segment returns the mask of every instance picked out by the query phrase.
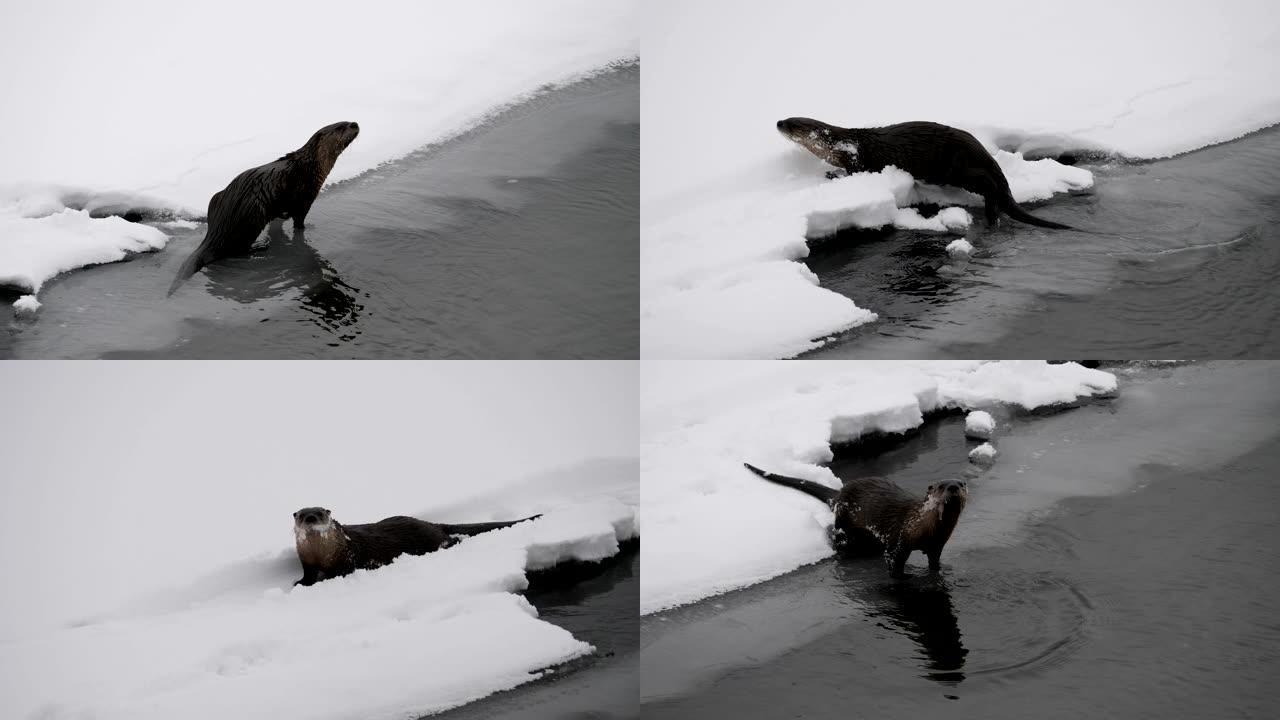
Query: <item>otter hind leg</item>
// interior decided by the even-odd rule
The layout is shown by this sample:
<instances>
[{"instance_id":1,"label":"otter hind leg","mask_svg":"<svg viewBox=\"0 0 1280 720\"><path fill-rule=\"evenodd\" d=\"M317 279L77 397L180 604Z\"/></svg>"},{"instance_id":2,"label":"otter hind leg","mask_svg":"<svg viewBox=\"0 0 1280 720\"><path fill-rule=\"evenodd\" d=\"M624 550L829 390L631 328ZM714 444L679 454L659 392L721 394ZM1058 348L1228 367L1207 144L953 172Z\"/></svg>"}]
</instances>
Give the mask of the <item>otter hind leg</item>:
<instances>
[{"instance_id":1,"label":"otter hind leg","mask_svg":"<svg viewBox=\"0 0 1280 720\"><path fill-rule=\"evenodd\" d=\"M999 201L993 192L984 196L985 204L984 210L987 226L990 228L997 227L1000 213L1000 205Z\"/></svg>"},{"instance_id":2,"label":"otter hind leg","mask_svg":"<svg viewBox=\"0 0 1280 720\"><path fill-rule=\"evenodd\" d=\"M941 568L940 561L940 556L941 550L939 550L927 553L929 567L930 573L935 573L940 572Z\"/></svg>"}]
</instances>

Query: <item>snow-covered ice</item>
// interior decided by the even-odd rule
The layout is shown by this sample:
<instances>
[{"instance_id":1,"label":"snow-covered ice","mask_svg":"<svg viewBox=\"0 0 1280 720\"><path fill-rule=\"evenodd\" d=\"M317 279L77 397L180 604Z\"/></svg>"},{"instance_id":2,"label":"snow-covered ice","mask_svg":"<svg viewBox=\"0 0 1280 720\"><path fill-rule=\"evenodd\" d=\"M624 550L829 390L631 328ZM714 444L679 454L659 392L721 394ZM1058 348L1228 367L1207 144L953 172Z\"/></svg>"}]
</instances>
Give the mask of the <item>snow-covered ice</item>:
<instances>
[{"instance_id":1,"label":"snow-covered ice","mask_svg":"<svg viewBox=\"0 0 1280 720\"><path fill-rule=\"evenodd\" d=\"M781 364L772 362L691 363L651 361L643 364L641 387L641 482L647 530L642 550L641 613L651 613L766 580L831 554L825 531L832 513L807 496L766 483L742 468L744 461L772 471L838 486L835 476L821 464L832 459L831 442L849 441L871 432L903 432L920 426L928 411L1002 404L1028 408L1072 402L1080 397L1114 392L1117 382L1111 374L1071 364L1051 365L1040 361L968 362L839 362Z\"/></svg>"},{"instance_id":2,"label":"snow-covered ice","mask_svg":"<svg viewBox=\"0 0 1280 720\"><path fill-rule=\"evenodd\" d=\"M0 128L0 284L17 276L31 292L56 273L103 260L135 245L138 231L101 218L54 225L41 221L51 213L107 207L155 209L187 219L203 216L209 197L242 170L268 162L301 145L317 128L341 120L359 121L362 135L339 159L328 180L337 182L470 128L496 110L542 90L638 55L635 0L481 0L447 5L398 0L365 6L331 0L270 2L227 0L214 9L198 4L142 0L103 3L77 0L63 3L6 3L0 13L0 66L5 67ZM156 230L144 249L163 248L163 234Z\"/></svg>"},{"instance_id":3,"label":"snow-covered ice","mask_svg":"<svg viewBox=\"0 0 1280 720\"><path fill-rule=\"evenodd\" d=\"M981 410L976 410L968 413L966 417L965 426L965 431L966 437L983 440L990 440L996 425L995 420L989 412Z\"/></svg>"},{"instance_id":4,"label":"snow-covered ice","mask_svg":"<svg viewBox=\"0 0 1280 720\"><path fill-rule=\"evenodd\" d=\"M590 645L542 618L522 596L527 573L568 559L594 561L617 554L620 542L638 536L634 369L530 363L531 369L470 363L428 369L390 365L374 373L306 364L233 363L103 366L37 363L7 372L0 385L9 412L0 417L0 451L6 479L0 486L0 536L7 585L0 599L0 716L7 718L405 718L449 708L537 678L543 670L593 651ZM293 548L292 511L316 503L329 507L340 522L361 523L400 513L447 522L480 522L544 514L537 520L466 539L454 547L306 587L291 585L302 574Z\"/></svg>"},{"instance_id":5,"label":"snow-covered ice","mask_svg":"<svg viewBox=\"0 0 1280 720\"><path fill-rule=\"evenodd\" d=\"M971 461L980 464L988 464L994 461L997 454L997 450L989 441L971 450L968 456Z\"/></svg>"},{"instance_id":6,"label":"snow-covered ice","mask_svg":"<svg viewBox=\"0 0 1280 720\"><path fill-rule=\"evenodd\" d=\"M1031 6L1012 0L870 5L818 0L799 12L780 14L771 2L737 3L729 14L717 2L656 0L645 4L643 94L641 299L643 351L646 357L782 357L804 352L825 336L874 320L876 307L863 308L816 285L816 279L795 261L808 255L805 240L844 227L898 225L897 209L922 200L950 205L973 203L966 193L939 193L890 171L825 181L829 167L776 133L776 121L799 114L843 126L876 126L911 120L935 120L970 131L993 152L1020 203L1092 186L1090 171L1034 157L1084 149L1141 158L1165 156L1228 140L1280 121L1280 86L1271 78L1280 61L1280 29L1270 0L1242 0L1222 6L1180 4L1175 11L1154 0L1114 3L1099 0ZM856 42L814 42L815 22L827 27L910 28L909 32L862 32ZM955 47L962 41L964 62L957 65L921 48ZM986 92L974 92L982 69L998 68L1000 80ZM800 200L830 192L820 208Z\"/></svg>"}]
</instances>

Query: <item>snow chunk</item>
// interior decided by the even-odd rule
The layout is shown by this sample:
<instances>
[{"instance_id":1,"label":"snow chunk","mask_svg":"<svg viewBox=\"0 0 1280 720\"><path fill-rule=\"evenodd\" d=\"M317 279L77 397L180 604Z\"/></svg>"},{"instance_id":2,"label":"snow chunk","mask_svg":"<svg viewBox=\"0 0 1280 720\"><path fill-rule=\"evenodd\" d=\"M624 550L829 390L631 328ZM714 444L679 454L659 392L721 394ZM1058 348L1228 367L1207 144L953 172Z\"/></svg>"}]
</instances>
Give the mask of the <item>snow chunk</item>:
<instances>
[{"instance_id":1,"label":"snow chunk","mask_svg":"<svg viewBox=\"0 0 1280 720\"><path fill-rule=\"evenodd\" d=\"M184 219L175 219L160 223L161 226L179 229L194 229L199 227L200 223Z\"/></svg>"},{"instance_id":2,"label":"snow chunk","mask_svg":"<svg viewBox=\"0 0 1280 720\"><path fill-rule=\"evenodd\" d=\"M991 439L993 433L996 425L994 418L988 412L980 410L971 411L966 417L965 428L965 433L966 437L974 439L987 440Z\"/></svg>"},{"instance_id":3,"label":"snow chunk","mask_svg":"<svg viewBox=\"0 0 1280 720\"><path fill-rule=\"evenodd\" d=\"M969 456L970 461L980 464L988 464L994 462L997 451L991 443L986 442L970 451Z\"/></svg>"},{"instance_id":4,"label":"snow chunk","mask_svg":"<svg viewBox=\"0 0 1280 720\"><path fill-rule=\"evenodd\" d=\"M21 312L35 313L42 305L38 300L35 295L23 295L12 304L16 311Z\"/></svg>"},{"instance_id":5,"label":"snow chunk","mask_svg":"<svg viewBox=\"0 0 1280 720\"><path fill-rule=\"evenodd\" d=\"M925 218L914 208L909 207L897 209L893 223L895 227L902 229L942 232L963 232L971 224L971 217L967 211L962 208L954 207L946 208L931 218Z\"/></svg>"},{"instance_id":6,"label":"snow chunk","mask_svg":"<svg viewBox=\"0 0 1280 720\"><path fill-rule=\"evenodd\" d=\"M163 248L169 237L154 227L126 221L119 217L91 218L87 212L69 209L39 218L23 218L0 207L0 285L15 286L36 295L45 282L57 275L84 266L120 261L135 253L155 251Z\"/></svg>"},{"instance_id":7,"label":"snow chunk","mask_svg":"<svg viewBox=\"0 0 1280 720\"><path fill-rule=\"evenodd\" d=\"M920 426L929 411L1007 403L1029 408L1114 391L1115 376L1073 364L1053 365L1040 361L890 362L875 361L783 364L769 362L669 363L650 361L641 367L641 478L648 531L642 550L641 613L648 614L760 582L831 555L825 528L833 521L830 509L806 495L764 481L741 466L746 461L764 469L837 487L840 481L822 464L832 459L831 442L852 440L872 432L900 433Z\"/></svg>"},{"instance_id":8,"label":"snow chunk","mask_svg":"<svg viewBox=\"0 0 1280 720\"><path fill-rule=\"evenodd\" d=\"M950 242L946 247L946 251L954 257L965 256L972 254L974 247L970 242L963 238Z\"/></svg>"},{"instance_id":9,"label":"snow chunk","mask_svg":"<svg viewBox=\"0 0 1280 720\"><path fill-rule=\"evenodd\" d=\"M1032 161L1024 160L1022 153L1012 153L997 149L993 154L1010 184L1010 189L1015 201L1020 203L1051 198L1054 194L1082 190L1093 186L1093 174L1086 169L1062 164L1055 160L1048 158Z\"/></svg>"}]
</instances>

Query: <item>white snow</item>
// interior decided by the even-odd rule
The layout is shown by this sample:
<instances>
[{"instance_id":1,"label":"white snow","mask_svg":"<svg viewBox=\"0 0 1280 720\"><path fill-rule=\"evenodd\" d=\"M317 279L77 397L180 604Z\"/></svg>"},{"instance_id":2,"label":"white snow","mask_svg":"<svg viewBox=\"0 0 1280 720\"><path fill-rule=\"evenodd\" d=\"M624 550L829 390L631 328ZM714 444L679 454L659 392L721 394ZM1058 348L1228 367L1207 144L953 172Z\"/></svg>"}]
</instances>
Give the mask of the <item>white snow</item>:
<instances>
[{"instance_id":1,"label":"white snow","mask_svg":"<svg viewBox=\"0 0 1280 720\"><path fill-rule=\"evenodd\" d=\"M970 255L974 250L974 246L964 238L951 241L946 247L946 251L951 255L957 257Z\"/></svg>"},{"instance_id":2,"label":"white snow","mask_svg":"<svg viewBox=\"0 0 1280 720\"><path fill-rule=\"evenodd\" d=\"M162 249L169 238L155 227L130 222L118 217L94 219L85 211L66 209L39 218L24 218L6 214L0 208L0 286L13 286L35 295L47 280L62 272L85 266L120 261L130 254Z\"/></svg>"},{"instance_id":3,"label":"white snow","mask_svg":"<svg viewBox=\"0 0 1280 720\"><path fill-rule=\"evenodd\" d=\"M598 560L616 554L620 541L636 536L639 495L635 454L635 366L528 364L387 365L375 373L309 363L175 363L140 367L45 363L17 368L0 379L8 411L0 420L0 452L8 479L0 488L0 539L7 586L0 600L0 716L7 718L405 718L441 710L532 680L543 670L593 651L590 645L542 618L520 595L526 573L567 559ZM544 514L538 520L469 538L451 548L305 587L291 585L302 574L293 548L292 511L321 503L342 523L361 523L400 513L447 522L479 522Z\"/></svg>"},{"instance_id":4,"label":"white snow","mask_svg":"<svg viewBox=\"0 0 1280 720\"><path fill-rule=\"evenodd\" d=\"M396 0L367 6L335 0L263 2L232 0L209 5L144 0L104 3L74 0L61 3L6 3L0 11L0 66L10 69L1 81L0 128L0 279L16 275L33 266L69 271L132 242L131 231L107 220L83 220L83 226L41 225L38 219L69 206L85 209L110 205L157 208L190 218L204 215L209 197L242 170L270 161L303 144L319 127L345 119L360 122L361 136L341 155L328 180L340 181L474 126L492 112L541 90L639 54L634 0L491 0L446 4ZM27 278L37 285L52 275Z\"/></svg>"},{"instance_id":5,"label":"white snow","mask_svg":"<svg viewBox=\"0 0 1280 720\"><path fill-rule=\"evenodd\" d=\"M997 450L990 442L986 442L970 451L968 456L971 461L980 464L988 464L992 462L997 454Z\"/></svg>"},{"instance_id":6,"label":"white snow","mask_svg":"<svg viewBox=\"0 0 1280 720\"><path fill-rule=\"evenodd\" d=\"M965 427L965 431L966 437L984 440L989 440L994 432L996 424L994 419L990 413L982 410L976 410L971 412L966 416Z\"/></svg>"},{"instance_id":7,"label":"white snow","mask_svg":"<svg viewBox=\"0 0 1280 720\"><path fill-rule=\"evenodd\" d=\"M1061 150L1094 149L1138 157L1160 157L1227 140L1280 121L1280 86L1272 77L1280 59L1280 32L1274 2L1241 0L1220 5L1168 5L1149 0L1118 4L1096 0L1029 7L1015 0L865 4L818 0L798 12L780 12L772 2L737 3L729 13L718 3L656 0L644 6L642 189L642 348L646 357L782 357L812 348L816 339L874 319L875 307L863 309L816 286L812 274L775 268L806 256L805 239L850 226L871 227L893 224L897 208L922 200L969 204L973 199L916 186L891 172L825 181L831 168L776 133L777 120L804 115L842 126L875 126L911 120L933 120L969 130L993 152L1020 203L1091 186L1091 173L1050 160L1027 161L1021 153L1053 154ZM861 28L856 41L815 41L816 27ZM812 204L797 200L824 192L836 194L814 227ZM964 46L962 63L924 49L959 47ZM1052 207L1037 214L1052 219Z\"/></svg>"},{"instance_id":8,"label":"white snow","mask_svg":"<svg viewBox=\"0 0 1280 720\"><path fill-rule=\"evenodd\" d=\"M1030 408L1073 401L1078 397L1114 392L1115 376L1073 364L1050 365L1041 361L967 362L823 362L819 363L719 362L688 363L652 361L643 363L641 385L641 482L648 531L642 547L641 612L647 614L766 580L832 554L824 529L832 520L830 511L806 495L767 483L741 467L744 461L773 472L839 486L831 472L820 465L832 458L831 442L852 440L870 432L901 432L920 426L927 411L1001 404Z\"/></svg>"},{"instance_id":9,"label":"white snow","mask_svg":"<svg viewBox=\"0 0 1280 720\"><path fill-rule=\"evenodd\" d=\"M23 295L12 304L15 310L20 312L35 313L42 305L34 295Z\"/></svg>"}]
</instances>

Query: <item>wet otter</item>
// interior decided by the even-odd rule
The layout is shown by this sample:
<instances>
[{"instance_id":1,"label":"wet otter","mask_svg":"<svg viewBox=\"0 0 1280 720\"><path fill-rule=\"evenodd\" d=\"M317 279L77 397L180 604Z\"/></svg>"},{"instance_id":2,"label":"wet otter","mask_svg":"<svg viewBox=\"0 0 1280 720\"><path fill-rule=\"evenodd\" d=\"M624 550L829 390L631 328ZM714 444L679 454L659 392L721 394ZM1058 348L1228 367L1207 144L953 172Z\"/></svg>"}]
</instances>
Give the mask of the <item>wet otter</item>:
<instances>
[{"instance_id":1,"label":"wet otter","mask_svg":"<svg viewBox=\"0 0 1280 720\"><path fill-rule=\"evenodd\" d=\"M466 524L449 524L433 523L406 516L394 516L375 523L345 526L332 519L330 511L320 507L307 507L294 513L296 549L304 571L303 577L294 583L309 586L319 581L349 574L357 569L374 569L390 563L401 554L422 555L457 543L459 536L470 536L507 527L541 517L537 515L512 521Z\"/></svg>"},{"instance_id":2,"label":"wet otter","mask_svg":"<svg viewBox=\"0 0 1280 720\"><path fill-rule=\"evenodd\" d=\"M247 253L268 222L277 218L292 218L294 227L301 230L308 212L337 158L359 134L359 128L356 122L339 122L320 129L301 147L270 163L244 171L211 198L208 207L206 236L196 250L185 260L169 290L169 296L186 280L208 264L222 258Z\"/></svg>"},{"instance_id":3,"label":"wet otter","mask_svg":"<svg viewBox=\"0 0 1280 720\"><path fill-rule=\"evenodd\" d=\"M906 562L912 551L919 550L927 556L931 573L940 570L940 553L954 529L967 500L967 487L965 482L950 480L930 485L923 500L884 478L868 477L850 481L839 491L812 481L773 474L744 463L745 467L762 478L809 494L828 504L834 511L837 538L846 546L842 549L873 550L882 553L894 576L903 577Z\"/></svg>"},{"instance_id":4,"label":"wet otter","mask_svg":"<svg viewBox=\"0 0 1280 720\"><path fill-rule=\"evenodd\" d=\"M778 121L777 128L787 138L799 144L821 159L848 172L877 172L891 165L903 170L920 182L958 187L984 197L987 225L995 225L1001 210L1016 220L1046 228L1073 229L1068 226L1038 218L1023 210L1013 199L1006 179L998 164L977 139L968 132L933 122L908 122L877 128L841 128L808 118L795 117Z\"/></svg>"}]
</instances>

